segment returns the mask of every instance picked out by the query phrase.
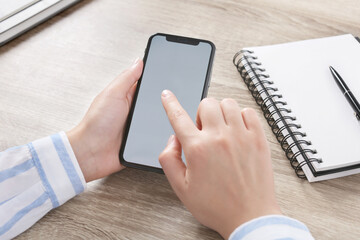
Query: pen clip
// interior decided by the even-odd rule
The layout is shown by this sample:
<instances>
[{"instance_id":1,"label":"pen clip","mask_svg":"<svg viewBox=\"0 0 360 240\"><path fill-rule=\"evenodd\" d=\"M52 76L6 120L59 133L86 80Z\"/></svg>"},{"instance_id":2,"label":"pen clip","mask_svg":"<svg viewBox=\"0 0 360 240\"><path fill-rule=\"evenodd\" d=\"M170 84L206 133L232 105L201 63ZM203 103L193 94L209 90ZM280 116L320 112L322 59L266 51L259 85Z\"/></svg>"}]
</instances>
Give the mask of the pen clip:
<instances>
[{"instance_id":1,"label":"pen clip","mask_svg":"<svg viewBox=\"0 0 360 240\"><path fill-rule=\"evenodd\" d=\"M360 121L360 115L355 112L354 113L354 114L358 121Z\"/></svg>"}]
</instances>

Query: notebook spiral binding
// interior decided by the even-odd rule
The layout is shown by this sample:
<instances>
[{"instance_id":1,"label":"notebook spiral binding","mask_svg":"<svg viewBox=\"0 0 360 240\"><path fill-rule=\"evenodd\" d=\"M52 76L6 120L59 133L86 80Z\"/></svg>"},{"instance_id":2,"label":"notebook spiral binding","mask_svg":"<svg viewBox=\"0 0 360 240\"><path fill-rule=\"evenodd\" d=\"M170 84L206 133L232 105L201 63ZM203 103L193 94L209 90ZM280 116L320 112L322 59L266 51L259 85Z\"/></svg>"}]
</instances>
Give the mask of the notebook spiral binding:
<instances>
[{"instance_id":1,"label":"notebook spiral binding","mask_svg":"<svg viewBox=\"0 0 360 240\"><path fill-rule=\"evenodd\" d=\"M260 106L264 116L281 146L292 167L299 178L306 178L306 177L302 169L303 166L308 165L313 174L315 171L311 163L316 162L320 163L322 162L321 158L309 157L307 153L315 154L318 152L314 149L311 149L312 142L301 138L307 135L301 131L301 125L295 122L296 118L289 115L292 111L287 107L287 103L283 99L282 95L278 93L278 89L273 86L273 82L269 80L270 76L266 74L266 70L260 67L261 63L256 61L257 59L252 50L241 50L234 55L233 62L256 102ZM304 160L299 162L297 158L301 155ZM289 145L288 141L291 137L292 142ZM279 122L283 123L283 126L279 127Z\"/></svg>"}]
</instances>

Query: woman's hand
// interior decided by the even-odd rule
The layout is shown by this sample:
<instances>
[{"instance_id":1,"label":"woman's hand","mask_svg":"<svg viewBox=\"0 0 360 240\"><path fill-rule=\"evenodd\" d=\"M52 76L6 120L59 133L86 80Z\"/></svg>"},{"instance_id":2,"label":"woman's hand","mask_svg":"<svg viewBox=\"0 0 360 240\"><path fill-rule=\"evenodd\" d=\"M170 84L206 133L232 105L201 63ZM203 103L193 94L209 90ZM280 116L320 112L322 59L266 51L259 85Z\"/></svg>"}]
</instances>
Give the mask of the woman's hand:
<instances>
[{"instance_id":1,"label":"woman's hand","mask_svg":"<svg viewBox=\"0 0 360 240\"><path fill-rule=\"evenodd\" d=\"M198 109L197 120L197 127L193 122L170 91L166 90L162 93L162 101L168 117L176 135L170 137L168 144L158 159L170 183L176 194L192 214L203 224L217 231L227 240L232 231L243 223L260 216L274 214L281 214L275 196L270 151L260 122L254 110L250 109L241 110L233 99L225 99L220 102L209 98L202 100ZM182 162L181 155L183 149L186 160L186 165Z\"/></svg>"},{"instance_id":2,"label":"woman's hand","mask_svg":"<svg viewBox=\"0 0 360 240\"><path fill-rule=\"evenodd\" d=\"M141 75L143 66L142 60L136 60L133 65L114 80L96 97L82 121L74 128L67 133L70 142L80 166L85 178L86 182L101 178L124 168L119 161L119 152L123 135L124 128L136 87L136 84Z\"/></svg>"}]
</instances>

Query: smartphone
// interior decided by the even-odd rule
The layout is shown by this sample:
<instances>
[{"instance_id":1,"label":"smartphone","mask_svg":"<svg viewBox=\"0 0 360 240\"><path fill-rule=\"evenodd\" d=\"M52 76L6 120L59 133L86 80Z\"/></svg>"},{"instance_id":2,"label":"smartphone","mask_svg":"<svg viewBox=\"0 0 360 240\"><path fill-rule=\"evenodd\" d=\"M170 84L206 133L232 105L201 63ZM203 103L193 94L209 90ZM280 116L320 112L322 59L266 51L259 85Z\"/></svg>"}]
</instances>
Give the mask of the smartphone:
<instances>
[{"instance_id":1,"label":"smartphone","mask_svg":"<svg viewBox=\"0 0 360 240\"><path fill-rule=\"evenodd\" d=\"M159 33L157 33L149 38L145 52L143 73L137 83L137 87L127 121L119 156L121 162L124 166L138 168L163 173L158 158L160 154L166 146L168 138L174 133L161 102L161 94L163 90L168 89L174 93L191 118L195 121L198 106L201 100L207 95L215 49L215 45L211 41Z\"/></svg>"}]
</instances>

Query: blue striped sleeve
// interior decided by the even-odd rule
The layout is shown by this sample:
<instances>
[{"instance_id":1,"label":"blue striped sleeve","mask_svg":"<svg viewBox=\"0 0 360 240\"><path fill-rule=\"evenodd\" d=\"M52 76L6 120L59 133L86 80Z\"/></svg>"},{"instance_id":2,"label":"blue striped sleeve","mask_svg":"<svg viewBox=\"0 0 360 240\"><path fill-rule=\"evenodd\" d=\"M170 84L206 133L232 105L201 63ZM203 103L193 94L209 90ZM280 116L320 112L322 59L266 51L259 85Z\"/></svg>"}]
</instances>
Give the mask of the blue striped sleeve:
<instances>
[{"instance_id":1,"label":"blue striped sleeve","mask_svg":"<svg viewBox=\"0 0 360 240\"><path fill-rule=\"evenodd\" d=\"M66 135L64 131L42 139L34 141L31 145L37 155L36 159L39 159L39 166L41 166L48 182L44 181L44 185L50 185L52 188L59 205L63 204L64 202L85 190L86 184L85 180L74 153ZM38 168L40 177L42 175L39 167ZM49 191L48 191L51 196L53 194Z\"/></svg>"},{"instance_id":2,"label":"blue striped sleeve","mask_svg":"<svg viewBox=\"0 0 360 240\"><path fill-rule=\"evenodd\" d=\"M297 220L287 217L280 215L270 215L257 218L243 224L233 231L228 240L253 240L257 239L272 240L278 240L282 239L291 240L314 240L308 228L304 224Z\"/></svg>"},{"instance_id":3,"label":"blue striped sleeve","mask_svg":"<svg viewBox=\"0 0 360 240\"><path fill-rule=\"evenodd\" d=\"M84 191L86 187L86 183L73 151L65 133L61 132L54 135L40 139L26 145L12 148L0 153L0 239L10 239L16 236L30 227L50 210L59 206L78 194Z\"/></svg>"},{"instance_id":4,"label":"blue striped sleeve","mask_svg":"<svg viewBox=\"0 0 360 240\"><path fill-rule=\"evenodd\" d=\"M64 169L71 183L76 194L78 194L84 191L84 186L83 179L81 179L80 174L76 168L77 162L72 159L65 145L61 135L60 134L56 134L56 135L51 136L52 141Z\"/></svg>"}]
</instances>

